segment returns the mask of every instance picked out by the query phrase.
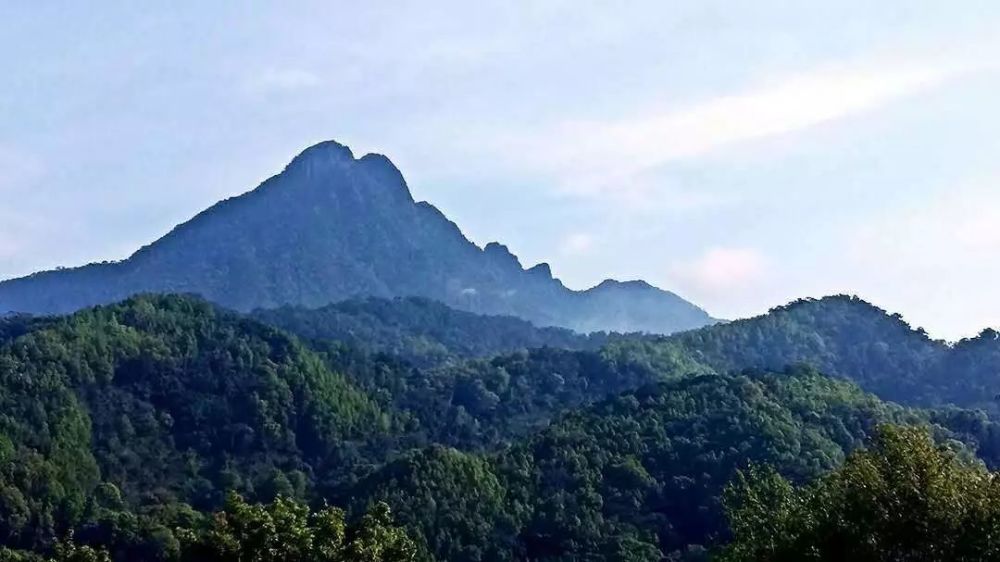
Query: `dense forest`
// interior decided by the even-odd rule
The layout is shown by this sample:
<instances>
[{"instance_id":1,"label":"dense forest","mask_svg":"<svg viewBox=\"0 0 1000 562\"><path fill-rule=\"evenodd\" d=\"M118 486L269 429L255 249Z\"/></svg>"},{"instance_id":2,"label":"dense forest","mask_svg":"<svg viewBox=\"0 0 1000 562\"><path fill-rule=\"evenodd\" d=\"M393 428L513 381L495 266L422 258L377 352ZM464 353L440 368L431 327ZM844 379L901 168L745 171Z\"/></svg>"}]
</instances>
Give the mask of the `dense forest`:
<instances>
[{"instance_id":1,"label":"dense forest","mask_svg":"<svg viewBox=\"0 0 1000 562\"><path fill-rule=\"evenodd\" d=\"M538 328L526 321L512 316L486 316L454 309L436 301L417 297L383 299L371 298L344 301L316 309L292 306L257 310L250 315L260 321L288 331L308 340L330 340L342 342L354 348L392 354L421 365L440 363L456 358L488 357L520 350L547 347L579 350L600 348L608 339L608 335L600 333L581 335L567 329L554 327Z\"/></svg>"},{"instance_id":2,"label":"dense forest","mask_svg":"<svg viewBox=\"0 0 1000 562\"><path fill-rule=\"evenodd\" d=\"M777 373L752 371L736 375L705 375L650 385L565 415L544 430L493 455L475 456L435 446L391 463L352 489L353 501L360 507L373 497L390 503L416 535L427 539L435 556L446 560L581 559L597 552L608 559L659 560L663 556L678 560L702 560L728 535L721 499L728 482L752 463L767 465L794 482L806 482L840 465L849 452L857 448L883 423L905 423L935 427L939 439L971 452L978 446L977 438L994 431L971 433L961 419L884 403L850 384L833 380L804 367Z\"/></svg>"},{"instance_id":3,"label":"dense forest","mask_svg":"<svg viewBox=\"0 0 1000 562\"><path fill-rule=\"evenodd\" d=\"M63 317L11 316L0 320L0 546L0 560L454 560L746 560L843 559L820 543L848 517L881 525L880 554L850 550L863 560L896 560L888 554L907 548L898 513L869 513L897 492L881 458L917 459L906 470L955 474L971 482L989 481L989 468L1000 467L1000 432L990 408L1000 348L995 331L949 346L858 300L844 297L794 303L763 317L663 338L599 335L586 337L502 317L479 317L418 299L352 301L314 311L286 308L243 316L190 296L141 296ZM907 500L930 502L912 515L928 525L946 525L933 502L966 505L962 521L988 521L992 487L923 490L935 481L923 479ZM957 541L979 540L942 527L940 553ZM859 477L881 478L881 497L857 482Z\"/></svg>"},{"instance_id":4,"label":"dense forest","mask_svg":"<svg viewBox=\"0 0 1000 562\"><path fill-rule=\"evenodd\" d=\"M739 476L725 492L725 501L735 539L718 559L724 562L872 561L893 560L974 562L1000 559L1000 488L997 484L997 475L933 440L932 436L920 428L887 426L880 428L869 449L856 451L839 467L810 483L796 486L767 467L754 467Z\"/></svg>"},{"instance_id":5,"label":"dense forest","mask_svg":"<svg viewBox=\"0 0 1000 562\"><path fill-rule=\"evenodd\" d=\"M679 347L706 366L721 371L751 367L774 369L797 363L809 364L829 375L848 378L884 399L912 405L938 405L949 404L998 412L995 398L1000 392L1000 334L988 328L977 337L963 340L953 345L929 338L924 330L912 328L897 314L890 314L856 297L836 296L817 300L800 300L758 317L683 333L663 339L654 346L639 344L631 347Z\"/></svg>"}]
</instances>

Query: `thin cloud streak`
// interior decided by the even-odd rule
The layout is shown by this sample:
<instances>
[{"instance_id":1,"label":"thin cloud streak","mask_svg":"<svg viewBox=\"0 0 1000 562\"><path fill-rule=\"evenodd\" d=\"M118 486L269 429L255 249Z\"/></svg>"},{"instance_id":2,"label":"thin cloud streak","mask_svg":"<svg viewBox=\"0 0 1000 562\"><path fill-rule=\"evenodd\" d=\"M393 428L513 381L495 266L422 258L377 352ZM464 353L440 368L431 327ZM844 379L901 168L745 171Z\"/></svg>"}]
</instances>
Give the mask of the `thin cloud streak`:
<instances>
[{"instance_id":1,"label":"thin cloud streak","mask_svg":"<svg viewBox=\"0 0 1000 562\"><path fill-rule=\"evenodd\" d=\"M971 70L968 65L937 63L898 63L835 65L769 82L738 93L720 96L683 108L656 108L627 118L614 120L589 120L565 122L550 130L531 135L527 143L533 149L517 151L532 158L528 165L554 175L566 191L581 195L593 195L649 189L653 187L639 178L644 172L673 162L697 158L734 145L795 132L877 108L894 100L932 88Z\"/></svg>"}]
</instances>

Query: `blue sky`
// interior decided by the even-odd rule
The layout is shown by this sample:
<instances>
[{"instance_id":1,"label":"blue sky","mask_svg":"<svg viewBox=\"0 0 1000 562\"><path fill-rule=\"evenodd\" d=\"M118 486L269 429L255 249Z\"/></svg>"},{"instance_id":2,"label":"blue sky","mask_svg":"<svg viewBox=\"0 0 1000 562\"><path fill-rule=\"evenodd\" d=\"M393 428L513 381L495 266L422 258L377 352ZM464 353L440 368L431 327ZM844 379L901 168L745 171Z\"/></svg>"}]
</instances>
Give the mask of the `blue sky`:
<instances>
[{"instance_id":1,"label":"blue sky","mask_svg":"<svg viewBox=\"0 0 1000 562\"><path fill-rule=\"evenodd\" d=\"M1000 70L1000 3L993 1L782 2L777 0L662 2L459 2L115 3L6 3L0 13L0 213L0 279L62 265L121 258L221 198L244 192L278 170L299 150L323 139L337 139L360 153L384 152L402 169L415 196L438 205L477 243L502 240L529 265L545 260L569 287L585 288L606 277L641 278L684 295L720 317L748 316L799 297L846 292L862 296L943 338L959 339L1000 320Z\"/></svg>"}]
</instances>

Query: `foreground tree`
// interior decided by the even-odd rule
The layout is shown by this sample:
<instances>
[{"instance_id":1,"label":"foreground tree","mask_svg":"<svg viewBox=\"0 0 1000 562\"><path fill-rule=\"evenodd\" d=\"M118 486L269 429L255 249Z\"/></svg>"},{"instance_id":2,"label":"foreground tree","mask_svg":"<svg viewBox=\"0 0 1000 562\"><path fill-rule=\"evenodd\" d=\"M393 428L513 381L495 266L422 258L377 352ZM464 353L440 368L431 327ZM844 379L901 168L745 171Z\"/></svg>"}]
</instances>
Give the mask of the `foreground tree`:
<instances>
[{"instance_id":1,"label":"foreground tree","mask_svg":"<svg viewBox=\"0 0 1000 562\"><path fill-rule=\"evenodd\" d=\"M927 430L912 427L882 426L869 450L855 452L840 468L812 484L797 488L770 469L754 469L738 478L728 489L725 500L735 540L720 557L725 562L766 561L770 562L815 561L889 562L976 561L1000 559L1000 481L980 464L935 443Z\"/></svg>"},{"instance_id":2,"label":"foreground tree","mask_svg":"<svg viewBox=\"0 0 1000 562\"><path fill-rule=\"evenodd\" d=\"M357 524L347 525L343 510L330 507L312 513L307 506L292 499L280 497L270 504L249 504L236 494L230 494L224 511L216 514L209 530L203 535L189 538L189 544L185 551L185 559L193 561L212 562L408 562L415 559L417 548L402 529L393 525L388 506L377 503Z\"/></svg>"}]
</instances>

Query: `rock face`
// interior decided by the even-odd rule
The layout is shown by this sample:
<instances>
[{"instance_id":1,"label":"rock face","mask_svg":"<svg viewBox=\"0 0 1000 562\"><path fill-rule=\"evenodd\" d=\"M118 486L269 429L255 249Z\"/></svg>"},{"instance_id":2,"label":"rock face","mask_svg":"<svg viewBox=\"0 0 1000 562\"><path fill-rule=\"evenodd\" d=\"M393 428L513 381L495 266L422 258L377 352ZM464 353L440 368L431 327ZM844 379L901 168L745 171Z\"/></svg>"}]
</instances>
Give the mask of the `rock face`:
<instances>
[{"instance_id":1,"label":"rock face","mask_svg":"<svg viewBox=\"0 0 1000 562\"><path fill-rule=\"evenodd\" d=\"M0 312L64 313L92 305L112 302L140 292L195 293L220 304L243 311L289 304L316 307L355 297L422 296L471 312L516 315L540 325L557 325L581 331L607 330L667 333L711 324L710 315L679 297L641 282L606 282L587 291L573 292L554 279L546 263L525 270L508 248L496 242L480 249L433 205L414 201L399 170L383 155L370 154L356 159L348 147L329 140L306 149L278 174L250 192L216 204L123 261L43 272L0 283Z\"/></svg>"}]
</instances>

